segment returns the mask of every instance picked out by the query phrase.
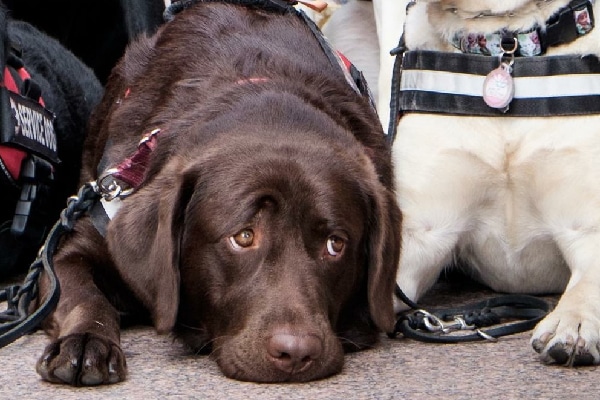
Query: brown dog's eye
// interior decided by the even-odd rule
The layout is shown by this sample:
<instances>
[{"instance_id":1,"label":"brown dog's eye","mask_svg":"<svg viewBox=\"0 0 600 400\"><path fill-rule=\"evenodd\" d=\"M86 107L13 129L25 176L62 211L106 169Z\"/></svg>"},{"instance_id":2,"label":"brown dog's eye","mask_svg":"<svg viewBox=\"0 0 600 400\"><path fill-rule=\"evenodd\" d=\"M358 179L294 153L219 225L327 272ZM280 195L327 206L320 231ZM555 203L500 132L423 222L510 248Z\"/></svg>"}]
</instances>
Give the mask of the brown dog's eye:
<instances>
[{"instance_id":1,"label":"brown dog's eye","mask_svg":"<svg viewBox=\"0 0 600 400\"><path fill-rule=\"evenodd\" d=\"M250 247L254 241L254 232L250 229L245 229L230 237L229 239L234 249L238 249Z\"/></svg>"},{"instance_id":2,"label":"brown dog's eye","mask_svg":"<svg viewBox=\"0 0 600 400\"><path fill-rule=\"evenodd\" d=\"M337 236L333 235L327 238L327 251L330 256L335 257L339 255L340 255L343 250L345 245L345 241L341 238Z\"/></svg>"}]
</instances>

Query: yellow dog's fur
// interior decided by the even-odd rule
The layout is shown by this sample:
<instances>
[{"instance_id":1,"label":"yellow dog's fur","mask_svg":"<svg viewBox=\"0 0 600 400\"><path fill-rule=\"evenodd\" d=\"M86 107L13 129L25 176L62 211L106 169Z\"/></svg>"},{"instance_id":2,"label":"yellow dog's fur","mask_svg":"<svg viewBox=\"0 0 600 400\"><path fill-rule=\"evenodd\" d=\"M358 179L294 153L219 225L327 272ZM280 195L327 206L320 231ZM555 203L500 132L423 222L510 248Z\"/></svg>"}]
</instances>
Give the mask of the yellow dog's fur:
<instances>
[{"instance_id":1,"label":"yellow dog's fur","mask_svg":"<svg viewBox=\"0 0 600 400\"><path fill-rule=\"evenodd\" d=\"M404 214L402 253L397 282L409 297L417 301L434 283L444 267L459 261L470 274L497 291L520 293L563 293L555 310L539 323L532 336L532 345L545 361L571 364L600 364L600 115L541 118L502 118L470 117L409 113L401 118L393 148L398 199ZM505 27L511 30L527 30L536 24L542 24L559 9L568 4L568 0L533 1L527 0L458 0L418 1L405 16L406 1L375 0L374 4L382 59L379 81L379 88L390 87L389 43L398 43L398 26L391 27L394 21L401 25L406 17L405 32L408 50L458 51L448 42L454 33L464 29L468 32L491 33ZM600 26L569 44L548 48L547 54L600 55ZM387 121L389 95L380 90L380 115ZM600 18L600 1L594 5L595 15ZM477 18L480 13L496 15Z\"/></svg>"}]
</instances>

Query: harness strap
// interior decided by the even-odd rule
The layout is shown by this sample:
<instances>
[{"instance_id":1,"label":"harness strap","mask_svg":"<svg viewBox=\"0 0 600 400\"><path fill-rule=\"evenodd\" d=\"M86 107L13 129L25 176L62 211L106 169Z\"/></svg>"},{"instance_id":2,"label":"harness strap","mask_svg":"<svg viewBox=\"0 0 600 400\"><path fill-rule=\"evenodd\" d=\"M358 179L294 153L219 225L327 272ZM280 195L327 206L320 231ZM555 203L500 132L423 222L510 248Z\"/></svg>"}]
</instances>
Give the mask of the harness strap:
<instances>
[{"instance_id":1,"label":"harness strap","mask_svg":"<svg viewBox=\"0 0 600 400\"><path fill-rule=\"evenodd\" d=\"M581 56L553 56L516 58L512 66L514 85L514 96L507 110L489 107L483 99L484 83L487 74L499 67L497 58L468 54L427 51L409 51L402 54L397 78L398 112L419 112L461 115L503 117L540 117L595 114L600 113L600 61L595 55Z\"/></svg>"},{"instance_id":2,"label":"harness strap","mask_svg":"<svg viewBox=\"0 0 600 400\"><path fill-rule=\"evenodd\" d=\"M293 5L297 3L296 1L280 0L175 0L166 8L163 14L163 19L167 22L171 21L175 16L178 13L188 8L197 3L224 3L255 8L271 12L283 14L291 13L295 11Z\"/></svg>"},{"instance_id":3,"label":"harness strap","mask_svg":"<svg viewBox=\"0 0 600 400\"><path fill-rule=\"evenodd\" d=\"M397 47L390 51L390 55L394 56L395 58L392 75L390 105L390 116L386 139L390 147L393 143L397 132L397 126L399 122L402 112L400 105L400 87L403 55L406 50L404 39L404 34L403 34Z\"/></svg>"}]
</instances>

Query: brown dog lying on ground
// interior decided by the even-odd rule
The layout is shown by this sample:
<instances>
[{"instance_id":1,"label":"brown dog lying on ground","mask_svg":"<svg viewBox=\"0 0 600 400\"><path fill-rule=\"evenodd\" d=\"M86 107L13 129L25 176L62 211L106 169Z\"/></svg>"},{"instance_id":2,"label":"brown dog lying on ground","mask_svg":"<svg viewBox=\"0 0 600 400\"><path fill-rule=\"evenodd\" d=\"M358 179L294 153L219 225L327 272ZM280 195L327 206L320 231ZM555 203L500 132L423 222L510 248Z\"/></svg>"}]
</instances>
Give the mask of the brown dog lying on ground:
<instances>
[{"instance_id":1,"label":"brown dog lying on ground","mask_svg":"<svg viewBox=\"0 0 600 400\"><path fill-rule=\"evenodd\" d=\"M126 374L125 359L119 344L120 315L148 312L159 334L172 331L198 352L211 351L225 376L258 382L307 381L340 372L344 350L359 350L375 344L379 330L391 331L394 321L392 298L399 252L400 214L393 197L391 157L376 115L366 99L352 89L339 66L332 64L304 22L294 13L280 14L219 3L197 3L177 15L152 38L143 38L132 45L110 79L104 99L91 122L84 161L82 182L92 181L112 167L139 163L138 143L143 136L149 153L142 179L108 225L103 239L89 216L80 219L54 258L63 292L58 307L44 326L54 339L38 362L37 370L45 380L76 385L90 385L122 381Z\"/></svg>"}]
</instances>

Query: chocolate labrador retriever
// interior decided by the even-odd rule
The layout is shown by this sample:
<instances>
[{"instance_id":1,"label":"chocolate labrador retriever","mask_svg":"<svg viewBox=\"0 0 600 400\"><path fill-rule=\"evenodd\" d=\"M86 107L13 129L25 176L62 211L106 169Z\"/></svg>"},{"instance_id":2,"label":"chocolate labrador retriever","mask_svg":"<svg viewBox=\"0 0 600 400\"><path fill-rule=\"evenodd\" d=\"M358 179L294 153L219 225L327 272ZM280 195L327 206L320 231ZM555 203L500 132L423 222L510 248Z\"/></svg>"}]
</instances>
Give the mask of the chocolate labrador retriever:
<instances>
[{"instance_id":1,"label":"chocolate labrador retriever","mask_svg":"<svg viewBox=\"0 0 600 400\"><path fill-rule=\"evenodd\" d=\"M54 258L62 289L60 303L44 326L53 338L37 364L37 372L48 381L78 385L113 383L126 379L126 362L119 343L120 315L148 313L158 333L173 332L196 352L210 351L225 375L236 379L262 382L307 381L328 376L341 370L344 350L359 350L374 345L381 330L390 331L395 323L392 299L399 253L400 212L394 200L391 156L379 121L369 102L349 85L340 67L332 63L304 21L292 8L280 13L242 6L200 1L181 12L153 36L133 43L109 80L106 94L92 121L84 155L83 182L92 181L108 172L145 166L130 195L124 198L102 237L90 215L80 219Z\"/></svg>"}]
</instances>

